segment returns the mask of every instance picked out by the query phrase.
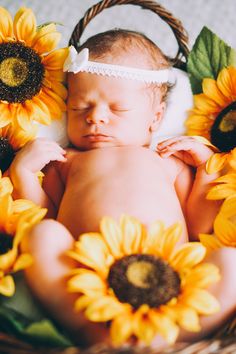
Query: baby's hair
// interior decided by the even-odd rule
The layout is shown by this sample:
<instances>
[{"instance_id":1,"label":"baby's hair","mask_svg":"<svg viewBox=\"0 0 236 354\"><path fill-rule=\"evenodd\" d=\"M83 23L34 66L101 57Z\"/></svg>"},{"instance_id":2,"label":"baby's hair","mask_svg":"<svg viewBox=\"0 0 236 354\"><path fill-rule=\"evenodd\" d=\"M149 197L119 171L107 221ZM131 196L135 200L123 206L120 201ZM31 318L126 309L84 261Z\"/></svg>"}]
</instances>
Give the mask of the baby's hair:
<instances>
[{"instance_id":1,"label":"baby's hair","mask_svg":"<svg viewBox=\"0 0 236 354\"><path fill-rule=\"evenodd\" d=\"M121 29L115 29L100 33L99 33L87 39L85 43L78 47L78 51L80 51L84 48L88 48L92 59L102 59L105 57L107 59L119 56L125 53L129 54L135 49L139 52L141 52L143 57L146 59L147 69L155 70L160 69L166 68L170 66L169 62L167 58L162 52L159 47L147 37L143 34L139 32L129 30Z\"/></svg>"},{"instance_id":2,"label":"baby's hair","mask_svg":"<svg viewBox=\"0 0 236 354\"><path fill-rule=\"evenodd\" d=\"M87 39L82 45L77 48L78 53L85 48L89 48L89 54L91 59L99 60L105 58L107 63L112 63L115 58L123 57L125 53L128 55L136 51L137 55L142 62L142 69L156 70L170 68L170 63L168 59L156 44L143 34L139 32L123 29L114 29L99 33ZM162 95L162 100L166 99L169 86L168 84L147 84L154 93L157 89Z\"/></svg>"}]
</instances>

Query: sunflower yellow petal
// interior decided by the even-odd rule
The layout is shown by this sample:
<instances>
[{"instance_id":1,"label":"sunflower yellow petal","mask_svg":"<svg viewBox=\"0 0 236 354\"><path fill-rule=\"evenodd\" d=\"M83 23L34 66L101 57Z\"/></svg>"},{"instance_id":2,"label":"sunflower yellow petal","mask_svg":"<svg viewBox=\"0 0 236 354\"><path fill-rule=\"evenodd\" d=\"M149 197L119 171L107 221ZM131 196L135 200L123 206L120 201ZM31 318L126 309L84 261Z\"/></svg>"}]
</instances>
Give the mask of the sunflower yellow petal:
<instances>
[{"instance_id":1,"label":"sunflower yellow petal","mask_svg":"<svg viewBox=\"0 0 236 354\"><path fill-rule=\"evenodd\" d=\"M78 296L80 297L75 301L74 306L75 311L80 312L85 310L94 300L94 298L89 296L84 295L80 295L82 296Z\"/></svg>"},{"instance_id":2,"label":"sunflower yellow petal","mask_svg":"<svg viewBox=\"0 0 236 354\"><path fill-rule=\"evenodd\" d=\"M11 111L9 109L9 105L0 101L0 128L2 128L6 126L11 123L13 119L12 118Z\"/></svg>"},{"instance_id":3,"label":"sunflower yellow petal","mask_svg":"<svg viewBox=\"0 0 236 354\"><path fill-rule=\"evenodd\" d=\"M61 38L61 33L57 32L55 24L51 23L51 24L41 27L37 32L34 38L32 45L35 51L39 53L39 54L48 53L55 49L57 46Z\"/></svg>"},{"instance_id":4,"label":"sunflower yellow petal","mask_svg":"<svg viewBox=\"0 0 236 354\"><path fill-rule=\"evenodd\" d=\"M236 245L236 223L231 221L227 219L222 215L218 214L214 222L214 230L218 239L224 244L231 247L235 247Z\"/></svg>"},{"instance_id":5,"label":"sunflower yellow petal","mask_svg":"<svg viewBox=\"0 0 236 354\"><path fill-rule=\"evenodd\" d=\"M9 177L2 177L4 178L0 178L0 197L6 194L11 194L13 190L13 186L11 181Z\"/></svg>"},{"instance_id":6,"label":"sunflower yellow petal","mask_svg":"<svg viewBox=\"0 0 236 354\"><path fill-rule=\"evenodd\" d=\"M199 314L204 315L210 315L216 313L220 310L220 306L219 303L216 298L207 291L203 289L192 289L185 293L184 295L184 304L189 306L196 310Z\"/></svg>"},{"instance_id":7,"label":"sunflower yellow petal","mask_svg":"<svg viewBox=\"0 0 236 354\"><path fill-rule=\"evenodd\" d=\"M229 68L225 68L221 70L217 78L217 84L220 90L223 94L225 96L235 100L235 98L233 99L233 97L235 93L235 88L233 88L232 84L231 75L234 73L230 72ZM234 74L235 76L235 73Z\"/></svg>"},{"instance_id":8,"label":"sunflower yellow petal","mask_svg":"<svg viewBox=\"0 0 236 354\"><path fill-rule=\"evenodd\" d=\"M219 151L218 148L211 143L210 140L202 136L201 136L196 135L192 136L196 141L200 143L210 147L213 151L217 152Z\"/></svg>"},{"instance_id":9,"label":"sunflower yellow petal","mask_svg":"<svg viewBox=\"0 0 236 354\"><path fill-rule=\"evenodd\" d=\"M166 340L168 344L174 344L179 334L179 328L169 317L154 311L149 312L149 316L151 320L154 324L158 333L160 333L162 337Z\"/></svg>"},{"instance_id":10,"label":"sunflower yellow petal","mask_svg":"<svg viewBox=\"0 0 236 354\"><path fill-rule=\"evenodd\" d=\"M51 122L51 115L50 111L48 107L43 101L40 97L42 96L40 95L33 97L31 101L27 102L26 101L26 105L27 109L34 118L34 120L42 124L49 125Z\"/></svg>"},{"instance_id":11,"label":"sunflower yellow petal","mask_svg":"<svg viewBox=\"0 0 236 354\"><path fill-rule=\"evenodd\" d=\"M206 251L205 247L200 243L198 242L189 242L182 245L175 251L173 253L170 259L170 264L178 271L182 270L185 268L191 268L196 265L202 261L205 255Z\"/></svg>"},{"instance_id":12,"label":"sunflower yellow petal","mask_svg":"<svg viewBox=\"0 0 236 354\"><path fill-rule=\"evenodd\" d=\"M101 296L103 297L97 299L92 303L88 306L85 312L85 316L90 320L96 322L100 322L107 321L111 320L125 311L125 305L122 304L118 302L115 298L108 296Z\"/></svg>"},{"instance_id":13,"label":"sunflower yellow petal","mask_svg":"<svg viewBox=\"0 0 236 354\"><path fill-rule=\"evenodd\" d=\"M66 74L61 70L52 70L45 68L45 73L44 77L49 81L50 81L54 82L52 81L65 82L66 80Z\"/></svg>"},{"instance_id":14,"label":"sunflower yellow petal","mask_svg":"<svg viewBox=\"0 0 236 354\"><path fill-rule=\"evenodd\" d=\"M221 109L221 108L219 105L204 94L196 94L198 95L194 95L194 103L197 109L199 109L199 111L203 112L206 114L218 113Z\"/></svg>"},{"instance_id":15,"label":"sunflower yellow petal","mask_svg":"<svg viewBox=\"0 0 236 354\"><path fill-rule=\"evenodd\" d=\"M17 256L17 251L14 249L12 249L7 252L8 253L2 254L0 256L0 270L6 271L10 270ZM9 237L11 237L10 235Z\"/></svg>"},{"instance_id":16,"label":"sunflower yellow petal","mask_svg":"<svg viewBox=\"0 0 236 354\"><path fill-rule=\"evenodd\" d=\"M140 315L138 310L134 315L133 324L133 330L136 337L147 345L150 345L152 341L157 333L156 327L152 320L150 319L148 315L143 317L141 313Z\"/></svg>"},{"instance_id":17,"label":"sunflower yellow petal","mask_svg":"<svg viewBox=\"0 0 236 354\"><path fill-rule=\"evenodd\" d=\"M222 205L220 210L220 214L223 214L224 217L229 218L233 216L235 216L236 212L236 194L234 193L225 200Z\"/></svg>"},{"instance_id":18,"label":"sunflower yellow petal","mask_svg":"<svg viewBox=\"0 0 236 354\"><path fill-rule=\"evenodd\" d=\"M0 278L0 294L4 295L5 296L12 296L14 294L15 290L15 286L14 281L12 277L12 276L9 275L2 278Z\"/></svg>"},{"instance_id":19,"label":"sunflower yellow petal","mask_svg":"<svg viewBox=\"0 0 236 354\"><path fill-rule=\"evenodd\" d=\"M8 130L8 134L7 138L14 150L15 151L19 150L22 147L28 142L32 140L36 137L37 131L37 126L34 124L30 124L27 128L27 130L24 130L15 123L14 126L12 124L11 129Z\"/></svg>"},{"instance_id":20,"label":"sunflower yellow petal","mask_svg":"<svg viewBox=\"0 0 236 354\"><path fill-rule=\"evenodd\" d=\"M33 258L30 254L24 253L19 256L14 264L13 269L14 272L16 272L20 270L24 269L30 266L33 262Z\"/></svg>"},{"instance_id":21,"label":"sunflower yellow petal","mask_svg":"<svg viewBox=\"0 0 236 354\"><path fill-rule=\"evenodd\" d=\"M8 37L12 37L13 33L13 23L12 18L10 14L5 8L1 7L0 8L0 20L1 18L0 25L0 43L4 42Z\"/></svg>"},{"instance_id":22,"label":"sunflower yellow petal","mask_svg":"<svg viewBox=\"0 0 236 354\"><path fill-rule=\"evenodd\" d=\"M66 100L67 96L67 90L64 85L60 82L51 80L52 81L48 81L48 83L44 85L48 87L55 93L63 100Z\"/></svg>"},{"instance_id":23,"label":"sunflower yellow petal","mask_svg":"<svg viewBox=\"0 0 236 354\"><path fill-rule=\"evenodd\" d=\"M119 345L123 344L128 341L128 340L131 336L133 333L133 329L132 316L128 314L122 314L122 316L119 316L114 319L111 324L110 332L112 341L114 345Z\"/></svg>"},{"instance_id":24,"label":"sunflower yellow petal","mask_svg":"<svg viewBox=\"0 0 236 354\"><path fill-rule=\"evenodd\" d=\"M65 60L68 55L68 48L62 48L60 49L54 50L54 51L48 54L42 58L42 62L45 67L47 70L51 70L53 71L58 70L62 71L62 70L64 63Z\"/></svg>"},{"instance_id":25,"label":"sunflower yellow petal","mask_svg":"<svg viewBox=\"0 0 236 354\"><path fill-rule=\"evenodd\" d=\"M26 106L30 116L34 117L34 121L41 123L39 124L50 125L51 121L51 117L49 108L39 99L36 97L34 97L31 101L27 102L25 106ZM33 121L32 124L33 126Z\"/></svg>"},{"instance_id":26,"label":"sunflower yellow petal","mask_svg":"<svg viewBox=\"0 0 236 354\"><path fill-rule=\"evenodd\" d=\"M13 241L13 245L15 248L19 245L22 240L32 227L34 225L43 219L47 212L47 208L41 208L37 206L36 206L29 209L28 209L21 213L18 219L16 233Z\"/></svg>"},{"instance_id":27,"label":"sunflower yellow petal","mask_svg":"<svg viewBox=\"0 0 236 354\"><path fill-rule=\"evenodd\" d=\"M199 234L199 238L201 242L206 248L208 253L212 251L213 251L225 246L215 237L216 236L205 234Z\"/></svg>"},{"instance_id":28,"label":"sunflower yellow petal","mask_svg":"<svg viewBox=\"0 0 236 354\"><path fill-rule=\"evenodd\" d=\"M235 171L236 171L236 148L234 148L234 150L233 148L228 156L228 161L231 168Z\"/></svg>"},{"instance_id":29,"label":"sunflower yellow petal","mask_svg":"<svg viewBox=\"0 0 236 354\"><path fill-rule=\"evenodd\" d=\"M155 254L159 254L162 249L163 236L164 230L164 223L161 221L154 221L150 226L147 233L145 233L143 238L142 245L142 252L144 253Z\"/></svg>"},{"instance_id":30,"label":"sunflower yellow petal","mask_svg":"<svg viewBox=\"0 0 236 354\"><path fill-rule=\"evenodd\" d=\"M213 79L208 78L204 78L202 84L203 91L206 96L212 100L221 107L223 108L227 106L230 102L231 100L227 97L229 96L224 96L218 87L216 81Z\"/></svg>"},{"instance_id":31,"label":"sunflower yellow petal","mask_svg":"<svg viewBox=\"0 0 236 354\"><path fill-rule=\"evenodd\" d=\"M102 238L100 234L96 233L90 233L81 235L79 241L76 242L76 251L78 255L79 260L86 265L95 269L104 275L107 275L108 267L113 262L113 258L109 251L108 247Z\"/></svg>"},{"instance_id":32,"label":"sunflower yellow petal","mask_svg":"<svg viewBox=\"0 0 236 354\"><path fill-rule=\"evenodd\" d=\"M25 199L17 199L13 201L12 207L13 213L21 213L29 209L36 207L36 206L32 201Z\"/></svg>"},{"instance_id":33,"label":"sunflower yellow petal","mask_svg":"<svg viewBox=\"0 0 236 354\"><path fill-rule=\"evenodd\" d=\"M1 209L0 216L0 231L3 225L7 225L7 224L9 217L10 213L11 215L13 201L11 195L7 194L9 193L2 195L0 198L0 211Z\"/></svg>"},{"instance_id":34,"label":"sunflower yellow petal","mask_svg":"<svg viewBox=\"0 0 236 354\"><path fill-rule=\"evenodd\" d=\"M231 83L230 88L232 91L231 90L232 97L235 102L236 98L236 70L235 66L230 66L227 68L228 70Z\"/></svg>"},{"instance_id":35,"label":"sunflower yellow petal","mask_svg":"<svg viewBox=\"0 0 236 354\"><path fill-rule=\"evenodd\" d=\"M207 194L207 199L214 200L219 200L224 199L230 196L234 193L236 193L236 185L227 185L221 184L223 185L217 185L212 187Z\"/></svg>"},{"instance_id":36,"label":"sunflower yellow petal","mask_svg":"<svg viewBox=\"0 0 236 354\"><path fill-rule=\"evenodd\" d=\"M43 102L44 104L48 105L49 110L50 112L51 118L59 119L62 115L62 112L66 111L66 105L63 99L46 87L45 86L40 94L40 98Z\"/></svg>"},{"instance_id":37,"label":"sunflower yellow petal","mask_svg":"<svg viewBox=\"0 0 236 354\"><path fill-rule=\"evenodd\" d=\"M236 173L229 173L224 175L223 175L218 178L214 180L214 183L220 183L235 184L236 186Z\"/></svg>"},{"instance_id":38,"label":"sunflower yellow petal","mask_svg":"<svg viewBox=\"0 0 236 354\"><path fill-rule=\"evenodd\" d=\"M209 138L210 130L213 123L213 121L209 119L209 117L208 116L193 114L194 115L189 115L186 121L185 122L185 126L187 127L188 131L188 135L199 135L204 136ZM191 131L195 131L195 133L189 133L190 129ZM200 130L201 134L198 133Z\"/></svg>"},{"instance_id":39,"label":"sunflower yellow petal","mask_svg":"<svg viewBox=\"0 0 236 354\"><path fill-rule=\"evenodd\" d=\"M91 271L86 271L88 272L84 272L81 274L76 275L69 280L68 283L68 290L71 292L80 292L85 294L86 295L92 296L94 294L93 293L97 295L99 292L100 296L104 295L106 290L106 286L103 280L95 273Z\"/></svg>"},{"instance_id":40,"label":"sunflower yellow petal","mask_svg":"<svg viewBox=\"0 0 236 354\"><path fill-rule=\"evenodd\" d=\"M121 228L123 237L123 243L124 253L128 255L128 254L137 253L139 250L141 246L142 238L142 225L136 218L125 215L124 214L121 218L120 223Z\"/></svg>"},{"instance_id":41,"label":"sunflower yellow petal","mask_svg":"<svg viewBox=\"0 0 236 354\"><path fill-rule=\"evenodd\" d=\"M162 257L167 261L174 250L174 249L177 243L180 239L182 231L182 226L180 223L176 223L166 229L163 235L163 238L164 242L162 248Z\"/></svg>"},{"instance_id":42,"label":"sunflower yellow petal","mask_svg":"<svg viewBox=\"0 0 236 354\"><path fill-rule=\"evenodd\" d=\"M198 288L206 288L210 285L220 280L220 275L219 270L214 264L208 263L201 263L191 270L184 280L184 287L190 287L192 286Z\"/></svg>"},{"instance_id":43,"label":"sunflower yellow petal","mask_svg":"<svg viewBox=\"0 0 236 354\"><path fill-rule=\"evenodd\" d=\"M35 35L36 31L36 20L33 12L31 9L22 7L19 10L16 14L14 20L13 27L14 25L14 32L17 40L19 41L23 41L29 46L30 46Z\"/></svg>"},{"instance_id":44,"label":"sunflower yellow petal","mask_svg":"<svg viewBox=\"0 0 236 354\"><path fill-rule=\"evenodd\" d=\"M100 229L102 233L104 239L109 248L110 251L115 258L119 258L122 254L122 242L123 240L122 233L121 229L117 223L113 218L107 217L103 217L100 223Z\"/></svg>"},{"instance_id":45,"label":"sunflower yellow petal","mask_svg":"<svg viewBox=\"0 0 236 354\"><path fill-rule=\"evenodd\" d=\"M178 322L181 327L186 330L192 332L199 332L201 328L200 326L198 314L197 314L196 310L193 309L188 307L180 306L177 313L178 313Z\"/></svg>"},{"instance_id":46,"label":"sunflower yellow petal","mask_svg":"<svg viewBox=\"0 0 236 354\"><path fill-rule=\"evenodd\" d=\"M16 120L19 125L22 129L27 131L31 125L32 123L32 115L31 117L26 106L24 105L18 105L15 112L16 118Z\"/></svg>"},{"instance_id":47,"label":"sunflower yellow petal","mask_svg":"<svg viewBox=\"0 0 236 354\"><path fill-rule=\"evenodd\" d=\"M208 160L206 164L206 171L210 174L217 172L223 169L224 166L227 161L227 154L221 153L215 153L215 154L211 156Z\"/></svg>"}]
</instances>

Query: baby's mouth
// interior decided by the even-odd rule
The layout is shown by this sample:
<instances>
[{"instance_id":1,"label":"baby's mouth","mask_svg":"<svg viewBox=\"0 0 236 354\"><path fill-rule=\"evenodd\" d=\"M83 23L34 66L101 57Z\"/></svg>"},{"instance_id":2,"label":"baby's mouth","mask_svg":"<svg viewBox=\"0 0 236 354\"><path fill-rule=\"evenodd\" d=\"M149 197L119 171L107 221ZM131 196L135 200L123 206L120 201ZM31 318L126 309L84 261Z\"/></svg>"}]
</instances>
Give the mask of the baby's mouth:
<instances>
[{"instance_id":1,"label":"baby's mouth","mask_svg":"<svg viewBox=\"0 0 236 354\"><path fill-rule=\"evenodd\" d=\"M110 136L104 134L98 133L94 134L90 133L92 134L88 134L83 137L85 138L91 142L105 142L113 140L114 139Z\"/></svg>"}]
</instances>

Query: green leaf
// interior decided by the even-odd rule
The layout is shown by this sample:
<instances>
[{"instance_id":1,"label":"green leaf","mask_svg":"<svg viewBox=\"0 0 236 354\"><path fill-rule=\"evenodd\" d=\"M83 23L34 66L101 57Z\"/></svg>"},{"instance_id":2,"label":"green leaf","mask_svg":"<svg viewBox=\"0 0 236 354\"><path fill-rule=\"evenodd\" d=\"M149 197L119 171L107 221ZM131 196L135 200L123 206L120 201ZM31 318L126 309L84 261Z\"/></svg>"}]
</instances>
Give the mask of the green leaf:
<instances>
[{"instance_id":1,"label":"green leaf","mask_svg":"<svg viewBox=\"0 0 236 354\"><path fill-rule=\"evenodd\" d=\"M43 344L47 346L67 347L73 345L69 338L58 328L54 324L47 316L46 312L42 309L31 293L25 281L23 272L19 272L13 276L16 284L16 292L11 298L0 296L0 331L13 335L20 339L37 344Z\"/></svg>"},{"instance_id":2,"label":"green leaf","mask_svg":"<svg viewBox=\"0 0 236 354\"><path fill-rule=\"evenodd\" d=\"M38 322L32 322L22 314L12 309L4 307L0 307L0 330L4 332L15 336L19 338L35 344L43 344L47 346L67 347L73 345L71 341L61 332L57 329L55 325L48 319L43 319Z\"/></svg>"},{"instance_id":3,"label":"green leaf","mask_svg":"<svg viewBox=\"0 0 236 354\"><path fill-rule=\"evenodd\" d=\"M44 27L49 25L52 24L63 26L64 26L62 23L58 22L50 21L51 22L46 22L37 26L37 31Z\"/></svg>"},{"instance_id":4,"label":"green leaf","mask_svg":"<svg viewBox=\"0 0 236 354\"><path fill-rule=\"evenodd\" d=\"M187 70L189 74L192 90L194 94L202 93L202 80L205 78L209 78L216 79L220 71L225 67L236 64L236 51L228 45L214 33L206 27L203 28L196 40L196 41L188 57L187 64Z\"/></svg>"},{"instance_id":5,"label":"green leaf","mask_svg":"<svg viewBox=\"0 0 236 354\"><path fill-rule=\"evenodd\" d=\"M0 306L11 308L17 312L21 313L32 321L38 321L45 317L45 311L41 307L32 294L25 280L23 272L18 272L13 275L16 288L15 294L11 297L0 296Z\"/></svg>"}]
</instances>

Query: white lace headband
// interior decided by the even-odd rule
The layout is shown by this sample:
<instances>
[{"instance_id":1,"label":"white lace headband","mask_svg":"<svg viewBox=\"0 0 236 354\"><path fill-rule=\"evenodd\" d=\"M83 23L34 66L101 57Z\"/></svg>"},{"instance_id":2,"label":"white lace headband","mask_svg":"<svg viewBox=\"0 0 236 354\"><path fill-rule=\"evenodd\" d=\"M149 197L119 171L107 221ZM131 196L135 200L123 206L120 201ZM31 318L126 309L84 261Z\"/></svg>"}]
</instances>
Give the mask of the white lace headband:
<instances>
[{"instance_id":1,"label":"white lace headband","mask_svg":"<svg viewBox=\"0 0 236 354\"><path fill-rule=\"evenodd\" d=\"M79 54L74 47L70 45L69 49L69 53L67 58L65 61L63 69L64 72L74 72L72 73L85 72L100 75L106 76L110 76L118 78L132 79L147 83L167 83L171 84L175 83L175 75L171 69L151 70L147 70L129 67L119 65L115 65L97 62L89 61L89 52L88 48L84 48Z\"/></svg>"}]
</instances>

